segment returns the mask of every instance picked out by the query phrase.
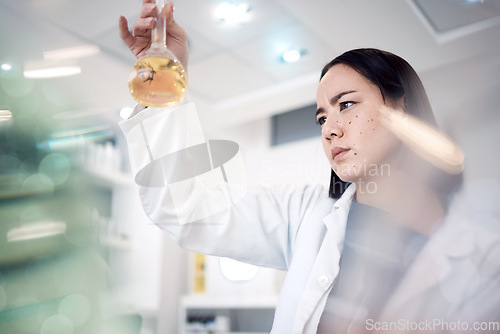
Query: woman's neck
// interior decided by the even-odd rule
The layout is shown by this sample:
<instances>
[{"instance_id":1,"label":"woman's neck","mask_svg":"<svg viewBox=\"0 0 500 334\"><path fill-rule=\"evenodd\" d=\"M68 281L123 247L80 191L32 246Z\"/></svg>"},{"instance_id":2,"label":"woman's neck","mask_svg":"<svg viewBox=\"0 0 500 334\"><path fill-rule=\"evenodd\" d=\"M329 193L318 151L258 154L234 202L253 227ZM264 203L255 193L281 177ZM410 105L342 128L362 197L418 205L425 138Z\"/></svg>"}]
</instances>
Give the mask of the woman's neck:
<instances>
[{"instance_id":1,"label":"woman's neck","mask_svg":"<svg viewBox=\"0 0 500 334\"><path fill-rule=\"evenodd\" d=\"M388 213L398 222L418 232L426 235L430 235L437 225L441 218L445 216L446 212L435 192L427 186L423 182L402 173L393 173L389 176L380 176L371 178L368 180L360 180L356 184L356 197L358 202L367 205L380 209Z\"/></svg>"}]
</instances>

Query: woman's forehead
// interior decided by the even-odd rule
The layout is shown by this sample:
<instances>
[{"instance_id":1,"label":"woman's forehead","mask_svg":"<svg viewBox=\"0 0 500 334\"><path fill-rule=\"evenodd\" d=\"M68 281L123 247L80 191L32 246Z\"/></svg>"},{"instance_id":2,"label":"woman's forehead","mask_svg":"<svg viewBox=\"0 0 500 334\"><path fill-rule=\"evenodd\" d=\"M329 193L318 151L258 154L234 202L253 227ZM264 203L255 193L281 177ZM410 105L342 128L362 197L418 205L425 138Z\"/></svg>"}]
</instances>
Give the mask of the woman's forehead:
<instances>
[{"instance_id":1,"label":"woman's forehead","mask_svg":"<svg viewBox=\"0 0 500 334\"><path fill-rule=\"evenodd\" d=\"M321 80L319 84L317 94L322 94L335 95L343 91L350 90L362 91L374 89L378 91L378 87L373 84L369 80L352 68L343 64L338 64L331 67Z\"/></svg>"}]
</instances>

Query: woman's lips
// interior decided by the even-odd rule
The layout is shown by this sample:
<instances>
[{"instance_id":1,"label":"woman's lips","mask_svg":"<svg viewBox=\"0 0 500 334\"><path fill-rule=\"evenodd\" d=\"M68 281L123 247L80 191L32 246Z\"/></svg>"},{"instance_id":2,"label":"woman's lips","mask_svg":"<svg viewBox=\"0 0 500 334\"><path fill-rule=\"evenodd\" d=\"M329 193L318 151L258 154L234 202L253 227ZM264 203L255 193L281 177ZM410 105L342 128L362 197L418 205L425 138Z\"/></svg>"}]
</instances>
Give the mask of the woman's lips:
<instances>
[{"instance_id":1,"label":"woman's lips","mask_svg":"<svg viewBox=\"0 0 500 334\"><path fill-rule=\"evenodd\" d=\"M332 157L335 162L337 162L341 160L348 152L351 150L347 148L335 147L335 148L331 150Z\"/></svg>"}]
</instances>

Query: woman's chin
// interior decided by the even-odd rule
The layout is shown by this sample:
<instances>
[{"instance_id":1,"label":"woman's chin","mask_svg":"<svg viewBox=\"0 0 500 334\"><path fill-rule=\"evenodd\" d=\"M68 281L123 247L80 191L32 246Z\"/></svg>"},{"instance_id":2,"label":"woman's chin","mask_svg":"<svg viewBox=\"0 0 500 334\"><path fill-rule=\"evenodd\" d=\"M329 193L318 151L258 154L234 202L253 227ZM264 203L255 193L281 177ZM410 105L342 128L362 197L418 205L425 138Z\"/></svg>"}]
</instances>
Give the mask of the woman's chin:
<instances>
[{"instance_id":1,"label":"woman's chin","mask_svg":"<svg viewBox=\"0 0 500 334\"><path fill-rule=\"evenodd\" d=\"M351 174L343 173L339 174L338 172L334 170L334 171L340 179L341 180L345 182L354 183L359 181L360 177L359 175L355 174Z\"/></svg>"}]
</instances>

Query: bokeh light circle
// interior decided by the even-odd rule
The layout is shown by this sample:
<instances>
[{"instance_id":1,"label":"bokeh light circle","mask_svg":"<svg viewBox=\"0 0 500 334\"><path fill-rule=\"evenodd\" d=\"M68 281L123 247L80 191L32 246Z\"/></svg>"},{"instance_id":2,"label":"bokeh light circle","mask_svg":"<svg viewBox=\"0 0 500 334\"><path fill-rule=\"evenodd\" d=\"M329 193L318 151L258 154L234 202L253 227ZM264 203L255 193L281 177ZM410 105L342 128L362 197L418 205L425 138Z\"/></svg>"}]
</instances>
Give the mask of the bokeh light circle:
<instances>
[{"instance_id":1,"label":"bokeh light circle","mask_svg":"<svg viewBox=\"0 0 500 334\"><path fill-rule=\"evenodd\" d=\"M40 334L73 334L74 330L74 326L70 319L64 316L60 315L54 315L45 320L41 327Z\"/></svg>"},{"instance_id":2,"label":"bokeh light circle","mask_svg":"<svg viewBox=\"0 0 500 334\"><path fill-rule=\"evenodd\" d=\"M88 319L90 314L90 304L88 300L85 296L77 294L73 294L66 297L61 301L58 310L60 315L62 315L70 319L75 326L83 325Z\"/></svg>"},{"instance_id":3,"label":"bokeh light circle","mask_svg":"<svg viewBox=\"0 0 500 334\"><path fill-rule=\"evenodd\" d=\"M51 153L42 159L39 165L39 173L45 175L51 179L54 185L59 185L65 182L68 178L70 174L71 170L71 163L69 159L63 154L59 153Z\"/></svg>"}]
</instances>

